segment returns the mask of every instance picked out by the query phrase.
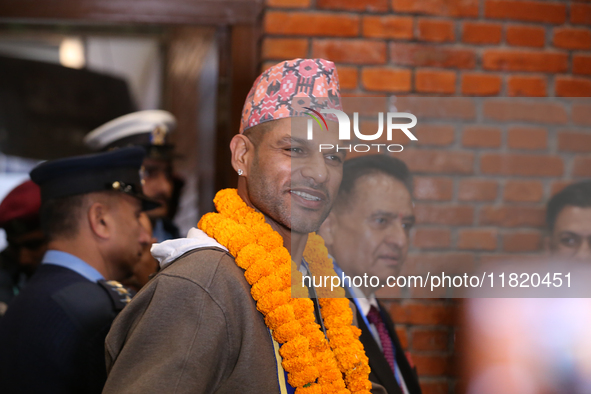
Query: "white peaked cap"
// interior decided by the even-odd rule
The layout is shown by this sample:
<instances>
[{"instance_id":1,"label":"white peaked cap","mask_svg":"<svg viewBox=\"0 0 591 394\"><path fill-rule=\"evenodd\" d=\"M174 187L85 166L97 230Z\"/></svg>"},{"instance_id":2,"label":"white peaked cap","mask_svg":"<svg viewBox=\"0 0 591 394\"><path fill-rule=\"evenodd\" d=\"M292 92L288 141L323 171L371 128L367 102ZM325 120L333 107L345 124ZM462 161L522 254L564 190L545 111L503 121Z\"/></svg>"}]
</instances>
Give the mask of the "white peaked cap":
<instances>
[{"instance_id":1,"label":"white peaked cap","mask_svg":"<svg viewBox=\"0 0 591 394\"><path fill-rule=\"evenodd\" d=\"M97 128L85 136L84 142L91 150L100 150L119 140L136 135L152 133L156 128L163 128L165 133L170 133L176 128L176 118L170 113L163 110L145 110L128 114L117 118Z\"/></svg>"}]
</instances>

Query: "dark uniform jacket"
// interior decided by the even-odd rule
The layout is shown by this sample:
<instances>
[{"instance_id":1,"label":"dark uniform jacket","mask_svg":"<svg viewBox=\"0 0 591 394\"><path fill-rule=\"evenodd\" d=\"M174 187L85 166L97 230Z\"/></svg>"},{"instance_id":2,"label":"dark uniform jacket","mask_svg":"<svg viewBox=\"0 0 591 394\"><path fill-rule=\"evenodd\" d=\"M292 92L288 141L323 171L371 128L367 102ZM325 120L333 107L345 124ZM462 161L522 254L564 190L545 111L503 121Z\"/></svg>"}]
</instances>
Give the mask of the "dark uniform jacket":
<instances>
[{"instance_id":1,"label":"dark uniform jacket","mask_svg":"<svg viewBox=\"0 0 591 394\"><path fill-rule=\"evenodd\" d=\"M114 318L125 304L117 292L103 281L99 283L91 281L74 271L58 265L42 264L21 294L14 299L5 315L0 321L0 393L6 394L51 393L100 393L106 379L104 356L104 340Z\"/></svg>"}]
</instances>

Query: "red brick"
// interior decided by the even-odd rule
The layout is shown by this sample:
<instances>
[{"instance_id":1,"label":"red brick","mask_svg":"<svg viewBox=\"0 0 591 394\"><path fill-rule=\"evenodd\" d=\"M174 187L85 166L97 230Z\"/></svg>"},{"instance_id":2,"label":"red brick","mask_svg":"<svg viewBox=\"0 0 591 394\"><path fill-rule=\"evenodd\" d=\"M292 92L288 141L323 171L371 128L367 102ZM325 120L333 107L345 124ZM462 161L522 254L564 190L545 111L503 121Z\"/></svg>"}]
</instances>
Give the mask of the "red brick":
<instances>
[{"instance_id":1,"label":"red brick","mask_svg":"<svg viewBox=\"0 0 591 394\"><path fill-rule=\"evenodd\" d=\"M542 245L542 236L540 232L521 232L517 233L509 233L503 235L503 251L508 252L533 252L541 250Z\"/></svg>"},{"instance_id":2,"label":"red brick","mask_svg":"<svg viewBox=\"0 0 591 394\"><path fill-rule=\"evenodd\" d=\"M572 183L572 181L555 181L557 182L553 182L551 190L551 196L553 196L559 192Z\"/></svg>"},{"instance_id":3,"label":"red brick","mask_svg":"<svg viewBox=\"0 0 591 394\"><path fill-rule=\"evenodd\" d=\"M591 105L587 104L573 104L572 109L572 119L575 124L591 126Z\"/></svg>"},{"instance_id":4,"label":"red brick","mask_svg":"<svg viewBox=\"0 0 591 394\"><path fill-rule=\"evenodd\" d=\"M575 3L571 3L570 15L571 23L576 24L584 24L588 25L591 24L591 4L587 4Z\"/></svg>"},{"instance_id":5,"label":"red brick","mask_svg":"<svg viewBox=\"0 0 591 394\"><path fill-rule=\"evenodd\" d=\"M328 36L349 37L358 36L359 32L359 17L345 14L336 14L320 12L315 13L303 12L275 11L268 11L265 16L264 25L264 32L272 34L299 35L312 36Z\"/></svg>"},{"instance_id":6,"label":"red brick","mask_svg":"<svg viewBox=\"0 0 591 394\"><path fill-rule=\"evenodd\" d=\"M308 39L291 39L269 38L265 38L262 47L262 57L265 59L283 59L302 58L306 58L308 53ZM340 68L339 70L339 76L340 74Z\"/></svg>"},{"instance_id":7,"label":"red brick","mask_svg":"<svg viewBox=\"0 0 591 394\"><path fill-rule=\"evenodd\" d=\"M541 207L507 206L502 207L494 206L486 206L481 208L479 219L479 223L482 225L489 225L507 227L543 227L545 224L545 208Z\"/></svg>"},{"instance_id":8,"label":"red brick","mask_svg":"<svg viewBox=\"0 0 591 394\"><path fill-rule=\"evenodd\" d=\"M543 184L539 181L527 181L523 180L515 181L508 180L505 185L503 199L508 202L538 202L542 200L543 194Z\"/></svg>"},{"instance_id":9,"label":"red brick","mask_svg":"<svg viewBox=\"0 0 591 394\"><path fill-rule=\"evenodd\" d=\"M534 72L545 72L554 73L567 71L568 67L568 55L564 53L540 52L517 50L491 49L485 51L483 58L483 68L487 70L521 71Z\"/></svg>"},{"instance_id":10,"label":"red brick","mask_svg":"<svg viewBox=\"0 0 591 394\"><path fill-rule=\"evenodd\" d=\"M569 131L561 130L558 134L558 147L559 151L573 152L582 153L591 153L591 135L588 131L586 132Z\"/></svg>"},{"instance_id":11,"label":"red brick","mask_svg":"<svg viewBox=\"0 0 591 394\"><path fill-rule=\"evenodd\" d=\"M523 21L562 24L566 19L566 5L561 3L541 1L527 1L505 0L487 0L485 4L485 18L519 20Z\"/></svg>"},{"instance_id":12,"label":"red brick","mask_svg":"<svg viewBox=\"0 0 591 394\"><path fill-rule=\"evenodd\" d=\"M556 156L527 155L511 154L486 153L481 155L480 169L483 174L534 176L559 176L563 175L564 169L563 158Z\"/></svg>"},{"instance_id":13,"label":"red brick","mask_svg":"<svg viewBox=\"0 0 591 394\"><path fill-rule=\"evenodd\" d=\"M417 228L414 233L412 237L412 242L414 247L422 249L440 249L449 248L451 243L451 233L449 229Z\"/></svg>"},{"instance_id":14,"label":"red brick","mask_svg":"<svg viewBox=\"0 0 591 394\"><path fill-rule=\"evenodd\" d=\"M474 179L464 179L460 181L458 189L458 199L461 201L492 201L496 199L498 187L497 181Z\"/></svg>"},{"instance_id":15,"label":"red brick","mask_svg":"<svg viewBox=\"0 0 591 394\"><path fill-rule=\"evenodd\" d=\"M356 89L358 85L358 71L356 67L352 67L337 65L338 74L339 78L339 82L341 89Z\"/></svg>"},{"instance_id":16,"label":"red brick","mask_svg":"<svg viewBox=\"0 0 591 394\"><path fill-rule=\"evenodd\" d=\"M396 153L396 157L406 162L411 172L416 173L460 174L473 174L474 155L472 153L462 152L426 150L406 149L400 153Z\"/></svg>"},{"instance_id":17,"label":"red brick","mask_svg":"<svg viewBox=\"0 0 591 394\"><path fill-rule=\"evenodd\" d=\"M501 132L498 128L487 126L465 126L463 133L462 143L464 147L485 148L496 148L501 146Z\"/></svg>"},{"instance_id":18,"label":"red brick","mask_svg":"<svg viewBox=\"0 0 591 394\"><path fill-rule=\"evenodd\" d=\"M573 73L583 75L591 75L591 55L585 55L573 54Z\"/></svg>"},{"instance_id":19,"label":"red brick","mask_svg":"<svg viewBox=\"0 0 591 394\"><path fill-rule=\"evenodd\" d=\"M409 255L401 271L401 275L417 275L426 277L427 273L431 275L438 275L444 272L446 275L455 274L462 274L468 272L472 272L475 267L475 259L473 253L459 252L461 253L449 253L439 251L430 253L424 252L417 254L413 253Z\"/></svg>"},{"instance_id":20,"label":"red brick","mask_svg":"<svg viewBox=\"0 0 591 394\"><path fill-rule=\"evenodd\" d=\"M430 351L444 351L448 349L450 341L450 333L446 330L418 329L412 330L412 338L411 345L413 350Z\"/></svg>"},{"instance_id":21,"label":"red brick","mask_svg":"<svg viewBox=\"0 0 591 394\"><path fill-rule=\"evenodd\" d=\"M466 17L477 17L479 12L478 0L392 0L392 7L396 13L414 13L443 16Z\"/></svg>"},{"instance_id":22,"label":"red brick","mask_svg":"<svg viewBox=\"0 0 591 394\"><path fill-rule=\"evenodd\" d=\"M413 21L412 17L386 16L363 16L363 25L362 30L364 36L374 38L413 39Z\"/></svg>"},{"instance_id":23,"label":"red brick","mask_svg":"<svg viewBox=\"0 0 591 394\"><path fill-rule=\"evenodd\" d=\"M383 12L388 10L389 6L389 0L317 0L316 4L319 9L347 10L352 11L362 11L375 12L379 11Z\"/></svg>"},{"instance_id":24,"label":"red brick","mask_svg":"<svg viewBox=\"0 0 591 394\"><path fill-rule=\"evenodd\" d=\"M411 324L434 325L450 325L454 324L456 310L452 305L427 303L421 303L417 301L412 301L407 303L401 304L396 303L391 306L390 313L394 320L399 324Z\"/></svg>"},{"instance_id":25,"label":"red brick","mask_svg":"<svg viewBox=\"0 0 591 394\"><path fill-rule=\"evenodd\" d=\"M492 95L498 95L501 88L501 77L497 75L486 74L482 73L472 73L468 74L462 74L462 94L465 95L485 96Z\"/></svg>"},{"instance_id":26,"label":"red brick","mask_svg":"<svg viewBox=\"0 0 591 394\"><path fill-rule=\"evenodd\" d=\"M471 69L475 67L476 61L476 56L474 50L468 49L462 49L451 47L442 47L437 45L421 44L397 43L390 43L390 59L393 64L418 67L435 67L450 68Z\"/></svg>"},{"instance_id":27,"label":"red brick","mask_svg":"<svg viewBox=\"0 0 591 394\"><path fill-rule=\"evenodd\" d=\"M586 78L565 76L557 76L555 79L555 92L556 96L563 97L591 97L591 80Z\"/></svg>"},{"instance_id":28,"label":"red brick","mask_svg":"<svg viewBox=\"0 0 591 394\"><path fill-rule=\"evenodd\" d=\"M455 92L456 78L456 73L452 71L417 70L415 73L415 91L423 93L438 93L451 94Z\"/></svg>"},{"instance_id":29,"label":"red brick","mask_svg":"<svg viewBox=\"0 0 591 394\"><path fill-rule=\"evenodd\" d=\"M418 37L420 40L434 42L449 42L455 40L454 27L453 21L445 20L437 20L420 18L418 21Z\"/></svg>"},{"instance_id":30,"label":"red brick","mask_svg":"<svg viewBox=\"0 0 591 394\"><path fill-rule=\"evenodd\" d=\"M547 148L547 132L544 128L520 126L516 126L509 129L508 134L508 147L512 149L538 150Z\"/></svg>"},{"instance_id":31,"label":"red brick","mask_svg":"<svg viewBox=\"0 0 591 394\"><path fill-rule=\"evenodd\" d=\"M401 346L404 350L408 349L408 336L406 327L396 326L395 329L400 342Z\"/></svg>"},{"instance_id":32,"label":"red brick","mask_svg":"<svg viewBox=\"0 0 591 394\"><path fill-rule=\"evenodd\" d=\"M568 115L563 105L558 103L544 101L488 100L483 103L483 110L485 118L503 122L527 122L547 124L564 124L568 122Z\"/></svg>"},{"instance_id":33,"label":"red brick","mask_svg":"<svg viewBox=\"0 0 591 394\"><path fill-rule=\"evenodd\" d=\"M452 144L455 139L455 128L453 125L437 124L422 123L413 128L413 133L418 139L417 144L423 146L431 145L438 146L446 146Z\"/></svg>"},{"instance_id":34,"label":"red brick","mask_svg":"<svg viewBox=\"0 0 591 394\"><path fill-rule=\"evenodd\" d=\"M540 262L541 257L540 253L530 253L526 254L520 253L497 253L490 255L480 254L480 261L481 265L485 270L487 265L493 264L498 267L498 264L504 264L509 263L513 264L518 263L528 263L532 264Z\"/></svg>"},{"instance_id":35,"label":"red brick","mask_svg":"<svg viewBox=\"0 0 591 394\"><path fill-rule=\"evenodd\" d=\"M496 230L478 229L471 229L467 230L460 230L458 237L458 249L463 250L486 250L491 251L496 249L497 241L497 234Z\"/></svg>"},{"instance_id":36,"label":"red brick","mask_svg":"<svg viewBox=\"0 0 591 394\"><path fill-rule=\"evenodd\" d=\"M430 381L421 381L420 384L422 394L449 394L449 383L445 381L434 381L428 380Z\"/></svg>"},{"instance_id":37,"label":"red brick","mask_svg":"<svg viewBox=\"0 0 591 394\"><path fill-rule=\"evenodd\" d=\"M413 353L412 355L416 368L421 371L421 376L441 376L450 374L451 364L451 359L449 356L431 355L415 354Z\"/></svg>"},{"instance_id":38,"label":"red brick","mask_svg":"<svg viewBox=\"0 0 591 394\"><path fill-rule=\"evenodd\" d=\"M466 121L476 119L476 113L475 100L470 98L458 97L447 97L443 99L435 97L397 97L396 104L397 108L402 108L418 117L421 123L427 119L434 119L438 120L449 119L457 119ZM374 114L376 109L372 109Z\"/></svg>"},{"instance_id":39,"label":"red brick","mask_svg":"<svg viewBox=\"0 0 591 394\"><path fill-rule=\"evenodd\" d=\"M311 2L311 0L266 0L266 5L270 7L287 8L306 8L310 6Z\"/></svg>"},{"instance_id":40,"label":"red brick","mask_svg":"<svg viewBox=\"0 0 591 394\"><path fill-rule=\"evenodd\" d=\"M418 176L414 178L414 184L413 193L415 198L421 200L446 201L451 200L453 192L453 182L451 178L438 178Z\"/></svg>"},{"instance_id":41,"label":"red brick","mask_svg":"<svg viewBox=\"0 0 591 394\"><path fill-rule=\"evenodd\" d=\"M545 29L541 27L523 26L508 26L506 33L506 40L509 45L515 46L538 47L544 47L545 43Z\"/></svg>"},{"instance_id":42,"label":"red brick","mask_svg":"<svg viewBox=\"0 0 591 394\"><path fill-rule=\"evenodd\" d=\"M468 225L473 223L474 211L472 206L456 206L440 205L416 204L415 211L416 219L418 224L434 224L457 225Z\"/></svg>"},{"instance_id":43,"label":"red brick","mask_svg":"<svg viewBox=\"0 0 591 394\"><path fill-rule=\"evenodd\" d=\"M587 177L591 177L591 157L574 157L574 163L572 175L574 176Z\"/></svg>"},{"instance_id":44,"label":"red brick","mask_svg":"<svg viewBox=\"0 0 591 394\"><path fill-rule=\"evenodd\" d=\"M493 23L479 22L464 22L462 26L462 40L464 43L475 44L499 44L502 37L502 25Z\"/></svg>"},{"instance_id":45,"label":"red brick","mask_svg":"<svg viewBox=\"0 0 591 394\"><path fill-rule=\"evenodd\" d=\"M542 76L515 76L513 75L508 77L508 95L513 97L517 96L530 97L545 97L547 94L546 77Z\"/></svg>"},{"instance_id":46,"label":"red brick","mask_svg":"<svg viewBox=\"0 0 591 394\"><path fill-rule=\"evenodd\" d=\"M555 28L553 32L553 45L560 48L575 50L585 50L591 48L591 33L588 29L576 28Z\"/></svg>"},{"instance_id":47,"label":"red brick","mask_svg":"<svg viewBox=\"0 0 591 394\"><path fill-rule=\"evenodd\" d=\"M386 61L386 44L382 42L370 40L313 40L312 55L315 58L322 58L336 62L359 64L384 64Z\"/></svg>"},{"instance_id":48,"label":"red brick","mask_svg":"<svg viewBox=\"0 0 591 394\"><path fill-rule=\"evenodd\" d=\"M372 91L395 92L407 92L411 90L411 71L407 69L398 69L387 67L363 67L361 76L363 85L366 90Z\"/></svg>"}]
</instances>

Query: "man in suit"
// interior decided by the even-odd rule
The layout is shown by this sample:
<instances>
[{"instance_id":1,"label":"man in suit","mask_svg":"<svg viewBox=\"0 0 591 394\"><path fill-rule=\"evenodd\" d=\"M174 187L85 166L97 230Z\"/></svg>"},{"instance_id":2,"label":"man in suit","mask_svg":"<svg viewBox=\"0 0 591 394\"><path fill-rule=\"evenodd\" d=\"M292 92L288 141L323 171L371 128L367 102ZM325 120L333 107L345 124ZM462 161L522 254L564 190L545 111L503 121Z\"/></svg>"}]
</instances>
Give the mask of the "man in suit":
<instances>
[{"instance_id":1,"label":"man in suit","mask_svg":"<svg viewBox=\"0 0 591 394\"><path fill-rule=\"evenodd\" d=\"M174 207L174 196L179 192L183 182L173 176L172 165L174 145L170 141L172 132L176 129L176 119L171 113L161 110L144 110L125 115L108 122L89 133L84 140L85 144L91 149L97 151L108 151L115 148L138 146L144 148L147 152L142 167L143 193L150 198L157 201L161 204L156 208L146 212L153 224L154 237L160 242L169 239L179 238L179 232L172 220Z\"/></svg>"},{"instance_id":2,"label":"man in suit","mask_svg":"<svg viewBox=\"0 0 591 394\"><path fill-rule=\"evenodd\" d=\"M158 205L142 195L139 171L145 152L140 148L125 148L106 153L63 159L42 163L31 172L31 179L41 187L41 225L48 238L48 249L39 268L26 287L14 300L0 323L0 393L100 393L106 379L104 356L104 340L114 318L130 299L130 293L116 281L132 275L134 265L140 258L144 244L150 242L149 235L140 222L140 215L143 209L151 209Z\"/></svg>"},{"instance_id":3,"label":"man in suit","mask_svg":"<svg viewBox=\"0 0 591 394\"><path fill-rule=\"evenodd\" d=\"M409 232L415 221L411 192L411 178L407 166L400 160L384 155L370 155L352 159L344 162L343 177L339 192L331 213L323 224L320 232L335 263L335 271L341 276L342 272L349 277L377 276L381 283L376 287L347 287L350 296L357 306L357 320L362 331L361 340L368 356L371 369L370 380L382 384L390 394L412 394L421 393L416 372L405 355L388 312L376 298L375 291L386 283L387 278L398 274L406 258L409 244Z\"/></svg>"}]
</instances>

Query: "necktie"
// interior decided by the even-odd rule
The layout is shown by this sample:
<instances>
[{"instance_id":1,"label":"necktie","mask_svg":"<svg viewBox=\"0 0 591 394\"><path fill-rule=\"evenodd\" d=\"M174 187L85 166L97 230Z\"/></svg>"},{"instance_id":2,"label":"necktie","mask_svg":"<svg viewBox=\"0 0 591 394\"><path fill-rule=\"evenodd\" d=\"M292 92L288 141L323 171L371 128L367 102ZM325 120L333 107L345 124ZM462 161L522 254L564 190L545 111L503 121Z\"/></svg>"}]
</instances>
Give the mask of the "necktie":
<instances>
[{"instance_id":1,"label":"necktie","mask_svg":"<svg viewBox=\"0 0 591 394\"><path fill-rule=\"evenodd\" d=\"M391 368L394 374L396 374L395 369L395 358L393 344L388 332L387 328L382 318L380 313L376 307L372 305L367 315L367 320L371 323L376 327L381 344L383 349L383 353Z\"/></svg>"}]
</instances>

